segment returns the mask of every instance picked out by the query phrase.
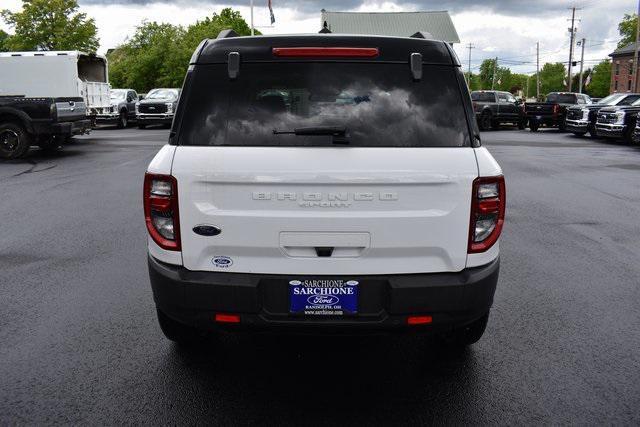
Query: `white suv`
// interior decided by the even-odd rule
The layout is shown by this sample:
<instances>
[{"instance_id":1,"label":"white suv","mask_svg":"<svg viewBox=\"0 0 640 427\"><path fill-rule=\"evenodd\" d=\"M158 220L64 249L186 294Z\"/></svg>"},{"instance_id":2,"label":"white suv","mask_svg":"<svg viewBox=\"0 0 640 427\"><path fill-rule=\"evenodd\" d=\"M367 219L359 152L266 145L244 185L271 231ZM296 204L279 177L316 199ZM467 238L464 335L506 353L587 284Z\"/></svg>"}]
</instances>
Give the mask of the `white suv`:
<instances>
[{"instance_id":1,"label":"white suv","mask_svg":"<svg viewBox=\"0 0 640 427\"><path fill-rule=\"evenodd\" d=\"M472 105L457 58L447 43L423 39L361 36L306 35L296 36L227 37L204 41L194 54L183 88L169 142L149 165L144 184L144 202L147 227L150 277L162 330L170 340L189 343L205 331L240 328L318 331L433 331L447 343L463 346L477 341L485 329L499 274L499 239L505 215L505 184L500 167L480 142Z\"/></svg>"}]
</instances>

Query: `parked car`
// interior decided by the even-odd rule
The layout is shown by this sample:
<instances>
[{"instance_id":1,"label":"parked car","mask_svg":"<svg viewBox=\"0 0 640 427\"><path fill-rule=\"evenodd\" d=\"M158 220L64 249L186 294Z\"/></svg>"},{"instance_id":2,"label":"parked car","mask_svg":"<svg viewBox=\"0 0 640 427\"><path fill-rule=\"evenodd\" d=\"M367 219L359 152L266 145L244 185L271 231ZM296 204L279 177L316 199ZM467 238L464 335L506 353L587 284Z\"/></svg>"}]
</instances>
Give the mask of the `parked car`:
<instances>
[{"instance_id":1,"label":"parked car","mask_svg":"<svg viewBox=\"0 0 640 427\"><path fill-rule=\"evenodd\" d=\"M597 113L603 108L609 106L623 106L630 105L640 98L640 94L630 93L631 94L616 93L602 99L598 103L582 105L576 105L568 108L566 116L566 130L580 136L584 136L587 132L593 137L597 136L595 127L597 119Z\"/></svg>"},{"instance_id":2,"label":"parked car","mask_svg":"<svg viewBox=\"0 0 640 427\"><path fill-rule=\"evenodd\" d=\"M126 128L131 120L136 121L136 115L135 106L139 99L138 95L134 89L111 89L111 93L110 98L111 102L111 106L106 112L97 115L97 123L104 124L116 124L120 128Z\"/></svg>"},{"instance_id":3,"label":"parked car","mask_svg":"<svg viewBox=\"0 0 640 427\"><path fill-rule=\"evenodd\" d=\"M527 118L525 114L522 102L517 100L511 93L499 91L486 91L482 90L471 92L472 103L478 124L480 130L496 129L503 123L510 123L523 130L526 126Z\"/></svg>"},{"instance_id":4,"label":"parked car","mask_svg":"<svg viewBox=\"0 0 640 427\"><path fill-rule=\"evenodd\" d=\"M457 57L448 43L419 38L337 35L226 37L204 41L193 55L168 143L149 164L144 183L144 205L148 236L148 267L160 325L167 338L182 343L197 340L201 332L237 328L316 331L430 331L450 345L465 346L478 340L485 329L499 274L499 240L505 215L505 181L500 167L481 143L470 98Z\"/></svg>"},{"instance_id":5,"label":"parked car","mask_svg":"<svg viewBox=\"0 0 640 427\"><path fill-rule=\"evenodd\" d=\"M621 139L628 143L633 142L633 133L636 126L637 115L640 111L640 98L629 106L612 106L603 108L597 113L596 132L598 136L613 139Z\"/></svg>"},{"instance_id":6,"label":"parked car","mask_svg":"<svg viewBox=\"0 0 640 427\"><path fill-rule=\"evenodd\" d=\"M532 132L537 132L540 126L553 127L558 127L561 132L566 130L566 123L565 121L567 108L573 105L588 105L592 103L588 95L568 92L552 92L547 95L545 102L540 103L536 102L525 104L525 111L528 118L529 127Z\"/></svg>"},{"instance_id":7,"label":"parked car","mask_svg":"<svg viewBox=\"0 0 640 427\"><path fill-rule=\"evenodd\" d=\"M144 129L147 125L154 124L161 124L168 127L172 123L180 93L180 89L172 88L158 88L150 91L143 100L141 100L135 104L137 124L140 129Z\"/></svg>"},{"instance_id":8,"label":"parked car","mask_svg":"<svg viewBox=\"0 0 640 427\"><path fill-rule=\"evenodd\" d=\"M31 146L37 145L46 150L56 149L62 144L68 141L72 136L90 132L91 123L86 114L86 107L82 98L29 98L21 96L0 96L0 159L17 159L25 156Z\"/></svg>"},{"instance_id":9,"label":"parked car","mask_svg":"<svg viewBox=\"0 0 640 427\"><path fill-rule=\"evenodd\" d=\"M26 97L37 98L72 99L81 98L86 108L86 115L95 123L97 115L105 113L111 107L107 60L104 56L73 51L38 51L36 52L8 52L0 53L0 76L11 76L11 78L0 78L0 95L10 96L21 95Z\"/></svg>"},{"instance_id":10,"label":"parked car","mask_svg":"<svg viewBox=\"0 0 640 427\"><path fill-rule=\"evenodd\" d=\"M636 116L636 125L632 134L632 142L635 144L640 144L640 119L640 114L639 112Z\"/></svg>"}]
</instances>

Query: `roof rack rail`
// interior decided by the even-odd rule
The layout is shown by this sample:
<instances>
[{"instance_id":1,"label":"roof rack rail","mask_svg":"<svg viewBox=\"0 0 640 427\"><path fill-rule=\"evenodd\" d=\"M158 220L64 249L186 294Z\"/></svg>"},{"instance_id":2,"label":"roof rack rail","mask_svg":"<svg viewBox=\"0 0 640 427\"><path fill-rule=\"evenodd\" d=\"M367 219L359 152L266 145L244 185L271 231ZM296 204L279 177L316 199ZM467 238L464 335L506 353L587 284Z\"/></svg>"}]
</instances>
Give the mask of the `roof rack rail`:
<instances>
[{"instance_id":1,"label":"roof rack rail","mask_svg":"<svg viewBox=\"0 0 640 427\"><path fill-rule=\"evenodd\" d=\"M433 35L431 33L422 31L419 31L410 36L410 38L433 39Z\"/></svg>"},{"instance_id":2,"label":"roof rack rail","mask_svg":"<svg viewBox=\"0 0 640 427\"><path fill-rule=\"evenodd\" d=\"M224 29L226 30L221 30L216 39L221 39L233 37L238 37L239 35L232 29Z\"/></svg>"}]
</instances>

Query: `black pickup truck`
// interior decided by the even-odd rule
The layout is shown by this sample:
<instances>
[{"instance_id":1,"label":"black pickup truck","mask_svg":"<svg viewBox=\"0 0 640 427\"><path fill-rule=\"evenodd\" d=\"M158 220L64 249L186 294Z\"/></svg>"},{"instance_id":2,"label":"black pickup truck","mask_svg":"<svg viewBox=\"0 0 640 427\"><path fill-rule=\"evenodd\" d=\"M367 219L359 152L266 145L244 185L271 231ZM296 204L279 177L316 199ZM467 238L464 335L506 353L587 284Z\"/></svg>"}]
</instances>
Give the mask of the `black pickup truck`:
<instances>
[{"instance_id":1,"label":"black pickup truck","mask_svg":"<svg viewBox=\"0 0 640 427\"><path fill-rule=\"evenodd\" d=\"M545 102L525 103L525 110L529 123L529 127L532 132L536 132L540 126L553 127L558 127L560 131L566 131L566 113L568 108L574 105L586 106L592 103L590 97L583 94L567 92L552 92L547 95Z\"/></svg>"},{"instance_id":2,"label":"black pickup truck","mask_svg":"<svg viewBox=\"0 0 640 427\"><path fill-rule=\"evenodd\" d=\"M630 105L626 106L614 106L602 108L597 115L596 130L597 136L614 139L621 139L627 143L633 142L633 135L636 125L638 112L640 114L640 99Z\"/></svg>"},{"instance_id":3,"label":"black pickup truck","mask_svg":"<svg viewBox=\"0 0 640 427\"><path fill-rule=\"evenodd\" d=\"M602 108L612 106L624 106L631 105L640 98L640 94L634 93L615 93L604 98L593 104L573 106L567 109L566 120L566 130L573 133L578 136L584 136L587 132L593 137L597 136L595 127L598 113Z\"/></svg>"},{"instance_id":4,"label":"black pickup truck","mask_svg":"<svg viewBox=\"0 0 640 427\"><path fill-rule=\"evenodd\" d=\"M72 136L90 132L91 124L86 114L86 107L82 98L29 98L21 96L0 96L0 159L16 159L25 156L32 145L36 145L46 150L56 149L62 144L68 141Z\"/></svg>"},{"instance_id":5,"label":"black pickup truck","mask_svg":"<svg viewBox=\"0 0 640 427\"><path fill-rule=\"evenodd\" d=\"M478 125L481 130L496 129L503 123L511 123L518 126L519 129L525 129L527 119L521 102L519 101L509 92L480 90L471 92L472 103Z\"/></svg>"}]
</instances>

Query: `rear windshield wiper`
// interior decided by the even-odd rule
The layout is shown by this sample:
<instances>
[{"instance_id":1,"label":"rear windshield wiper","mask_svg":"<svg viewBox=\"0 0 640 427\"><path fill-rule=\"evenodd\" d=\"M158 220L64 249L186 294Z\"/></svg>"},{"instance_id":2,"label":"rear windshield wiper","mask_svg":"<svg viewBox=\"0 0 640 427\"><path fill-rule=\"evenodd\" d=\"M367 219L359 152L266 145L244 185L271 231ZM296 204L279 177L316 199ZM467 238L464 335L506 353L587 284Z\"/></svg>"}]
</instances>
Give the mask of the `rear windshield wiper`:
<instances>
[{"instance_id":1,"label":"rear windshield wiper","mask_svg":"<svg viewBox=\"0 0 640 427\"><path fill-rule=\"evenodd\" d=\"M325 136L323 135L334 136L333 143L342 144L347 144L349 140L345 138L347 131L346 127L334 126L317 126L315 127L307 127L295 128L292 130L281 131L276 129L272 130L274 135L285 134L291 134L301 136Z\"/></svg>"}]
</instances>

